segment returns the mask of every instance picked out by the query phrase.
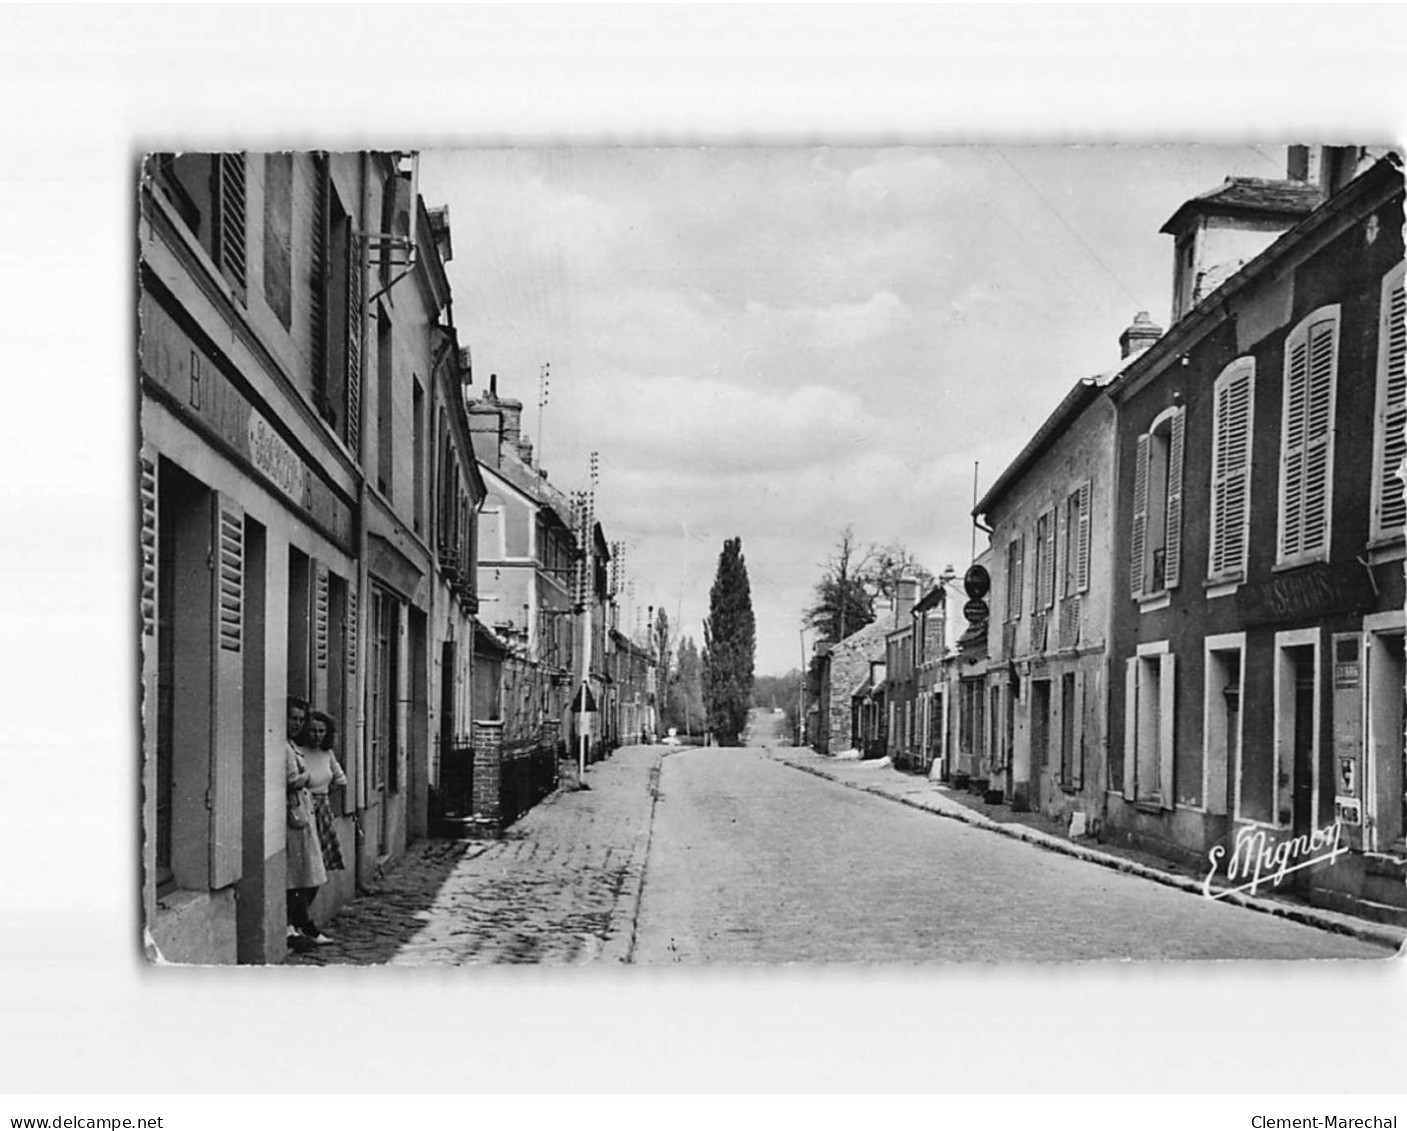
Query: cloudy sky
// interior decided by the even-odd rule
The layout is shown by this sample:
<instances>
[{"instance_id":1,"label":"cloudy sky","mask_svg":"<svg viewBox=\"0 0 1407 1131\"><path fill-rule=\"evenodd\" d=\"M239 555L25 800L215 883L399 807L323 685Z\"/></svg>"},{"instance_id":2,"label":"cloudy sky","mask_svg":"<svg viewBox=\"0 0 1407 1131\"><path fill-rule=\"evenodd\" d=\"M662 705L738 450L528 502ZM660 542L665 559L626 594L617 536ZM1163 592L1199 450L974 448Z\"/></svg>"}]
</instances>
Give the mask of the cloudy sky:
<instances>
[{"instance_id":1,"label":"cloudy sky","mask_svg":"<svg viewBox=\"0 0 1407 1131\"><path fill-rule=\"evenodd\" d=\"M1157 230L1182 201L1232 174L1277 177L1285 167L1282 147L1010 147L995 148L518 149L429 152L421 159L420 188L428 203L451 206L455 323L473 352L477 385L496 372L500 393L524 401L524 429L539 445L542 466L567 490L585 485L590 450L601 452L598 511L609 539L624 542L639 618L652 603L701 641L708 590L724 538L742 536L758 622L757 671L778 673L801 663L800 614L842 527L852 524L861 543L901 540L935 573L970 559L973 463L984 491L1074 382L1118 363L1118 335L1140 309L1165 326L1170 299L1171 241ZM550 361L550 394L538 433L538 373Z\"/></svg>"}]
</instances>

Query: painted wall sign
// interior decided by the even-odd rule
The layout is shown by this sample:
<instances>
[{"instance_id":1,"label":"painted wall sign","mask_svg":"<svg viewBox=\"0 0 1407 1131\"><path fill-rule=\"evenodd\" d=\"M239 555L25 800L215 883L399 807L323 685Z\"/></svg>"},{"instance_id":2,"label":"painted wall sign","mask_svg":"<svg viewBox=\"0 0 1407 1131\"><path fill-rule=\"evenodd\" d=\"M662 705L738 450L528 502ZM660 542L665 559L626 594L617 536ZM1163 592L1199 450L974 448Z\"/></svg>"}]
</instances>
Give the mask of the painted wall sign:
<instances>
[{"instance_id":1,"label":"painted wall sign","mask_svg":"<svg viewBox=\"0 0 1407 1131\"><path fill-rule=\"evenodd\" d=\"M168 394L162 401L198 432L217 438L229 449L244 457L260 476L350 552L354 533L353 508L314 467L309 464L229 376L222 365L147 292L141 297L140 363L144 380ZM318 451L319 436L303 437L295 430L294 435L308 442L310 451Z\"/></svg>"},{"instance_id":2,"label":"painted wall sign","mask_svg":"<svg viewBox=\"0 0 1407 1131\"><path fill-rule=\"evenodd\" d=\"M1340 613L1361 613L1371 608L1374 601L1371 577L1365 568L1355 562L1308 566L1275 576L1265 581L1245 585L1236 593L1238 610L1246 626L1275 624Z\"/></svg>"},{"instance_id":3,"label":"painted wall sign","mask_svg":"<svg viewBox=\"0 0 1407 1131\"><path fill-rule=\"evenodd\" d=\"M253 464L262 472L286 495L298 502L303 502L308 490L308 469L291 447L277 434L257 411L250 408L247 429L248 450Z\"/></svg>"}]
</instances>

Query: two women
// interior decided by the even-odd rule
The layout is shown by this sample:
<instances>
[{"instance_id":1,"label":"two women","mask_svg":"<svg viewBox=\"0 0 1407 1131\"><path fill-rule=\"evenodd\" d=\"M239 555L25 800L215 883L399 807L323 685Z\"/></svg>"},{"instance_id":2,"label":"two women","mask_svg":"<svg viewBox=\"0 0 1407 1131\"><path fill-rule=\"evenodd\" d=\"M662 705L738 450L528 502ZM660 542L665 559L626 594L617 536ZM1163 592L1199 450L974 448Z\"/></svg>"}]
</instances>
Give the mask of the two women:
<instances>
[{"instance_id":1,"label":"two women","mask_svg":"<svg viewBox=\"0 0 1407 1131\"><path fill-rule=\"evenodd\" d=\"M319 887L328 880L328 870L341 870L345 867L335 829L328 793L332 785L346 786L345 774L331 751L336 729L330 717L321 712L309 712L306 702L291 698L288 705L286 762L288 799L287 860L287 881L288 941L296 949L312 944L325 945L333 942L311 918L310 907Z\"/></svg>"}]
</instances>

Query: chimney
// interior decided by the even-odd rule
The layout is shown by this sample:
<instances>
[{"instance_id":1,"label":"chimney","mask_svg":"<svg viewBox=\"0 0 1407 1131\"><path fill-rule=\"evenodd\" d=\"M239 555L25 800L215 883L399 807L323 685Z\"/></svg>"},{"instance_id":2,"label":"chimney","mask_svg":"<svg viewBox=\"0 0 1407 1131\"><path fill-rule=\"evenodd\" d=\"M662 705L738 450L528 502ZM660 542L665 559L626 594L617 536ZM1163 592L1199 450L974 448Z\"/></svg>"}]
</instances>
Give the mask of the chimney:
<instances>
[{"instance_id":1,"label":"chimney","mask_svg":"<svg viewBox=\"0 0 1407 1131\"><path fill-rule=\"evenodd\" d=\"M911 619L912 611L917 599L919 584L918 579L905 577L898 580L896 586L895 609L895 628L904 628Z\"/></svg>"},{"instance_id":2,"label":"chimney","mask_svg":"<svg viewBox=\"0 0 1407 1131\"><path fill-rule=\"evenodd\" d=\"M532 466L533 460L533 443L525 437L519 440L518 445L518 452L519 456L526 465Z\"/></svg>"},{"instance_id":3,"label":"chimney","mask_svg":"<svg viewBox=\"0 0 1407 1131\"><path fill-rule=\"evenodd\" d=\"M472 444L476 459L482 464L495 468L500 467L500 437L502 426L500 409L491 399L491 394L482 399L468 402L467 407Z\"/></svg>"},{"instance_id":4,"label":"chimney","mask_svg":"<svg viewBox=\"0 0 1407 1131\"><path fill-rule=\"evenodd\" d=\"M1119 337L1120 353L1121 359L1125 359L1148 348L1162 335L1163 330L1153 323L1148 311L1141 311L1136 314L1132 324L1125 328Z\"/></svg>"},{"instance_id":5,"label":"chimney","mask_svg":"<svg viewBox=\"0 0 1407 1131\"><path fill-rule=\"evenodd\" d=\"M510 398L502 398L497 403L502 415L503 424L502 431L502 441L504 445L516 452L520 445L521 436L520 431L520 422L522 410L522 401Z\"/></svg>"}]
</instances>

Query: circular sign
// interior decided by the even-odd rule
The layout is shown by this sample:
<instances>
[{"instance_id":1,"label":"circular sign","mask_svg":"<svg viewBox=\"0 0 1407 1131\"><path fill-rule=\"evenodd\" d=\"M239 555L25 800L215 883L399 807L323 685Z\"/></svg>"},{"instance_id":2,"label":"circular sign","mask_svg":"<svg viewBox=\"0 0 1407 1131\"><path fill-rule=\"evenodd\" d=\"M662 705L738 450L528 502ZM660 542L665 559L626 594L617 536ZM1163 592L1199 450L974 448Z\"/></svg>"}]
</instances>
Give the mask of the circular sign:
<instances>
[{"instance_id":1,"label":"circular sign","mask_svg":"<svg viewBox=\"0 0 1407 1131\"><path fill-rule=\"evenodd\" d=\"M970 623L980 623L986 621L989 615L988 607L985 601L974 598L965 603L963 610L964 618Z\"/></svg>"},{"instance_id":2,"label":"circular sign","mask_svg":"<svg viewBox=\"0 0 1407 1131\"><path fill-rule=\"evenodd\" d=\"M986 568L980 565L971 565L964 575L964 589L969 597L979 601L987 595L990 590L991 582L990 576Z\"/></svg>"}]
</instances>

